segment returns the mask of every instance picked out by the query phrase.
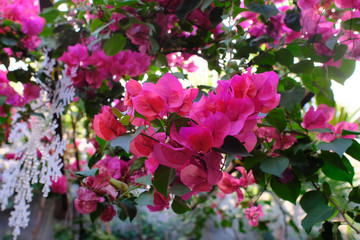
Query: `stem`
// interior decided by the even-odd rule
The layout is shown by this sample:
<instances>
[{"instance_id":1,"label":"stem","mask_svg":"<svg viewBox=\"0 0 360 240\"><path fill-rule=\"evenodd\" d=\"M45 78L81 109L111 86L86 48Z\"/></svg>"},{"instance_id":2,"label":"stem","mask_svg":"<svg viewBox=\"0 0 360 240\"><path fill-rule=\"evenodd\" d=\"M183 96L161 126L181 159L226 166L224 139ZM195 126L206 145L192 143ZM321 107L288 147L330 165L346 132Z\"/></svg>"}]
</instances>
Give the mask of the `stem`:
<instances>
[{"instance_id":1,"label":"stem","mask_svg":"<svg viewBox=\"0 0 360 240\"><path fill-rule=\"evenodd\" d=\"M335 207L339 212L340 214L343 218L346 223L358 234L360 234L360 230L357 228L350 222L349 221L345 215L345 213L335 201L328 195L323 192L322 192L328 201L330 201ZM320 188L315 184L317 183L312 182L312 184L315 188L316 190L320 191Z\"/></svg>"},{"instance_id":2,"label":"stem","mask_svg":"<svg viewBox=\"0 0 360 240\"><path fill-rule=\"evenodd\" d=\"M36 240L37 238L38 233L40 226L44 211L45 204L46 200L46 197L42 197L41 200L40 207L37 218L36 225L33 231L33 239Z\"/></svg>"}]
</instances>

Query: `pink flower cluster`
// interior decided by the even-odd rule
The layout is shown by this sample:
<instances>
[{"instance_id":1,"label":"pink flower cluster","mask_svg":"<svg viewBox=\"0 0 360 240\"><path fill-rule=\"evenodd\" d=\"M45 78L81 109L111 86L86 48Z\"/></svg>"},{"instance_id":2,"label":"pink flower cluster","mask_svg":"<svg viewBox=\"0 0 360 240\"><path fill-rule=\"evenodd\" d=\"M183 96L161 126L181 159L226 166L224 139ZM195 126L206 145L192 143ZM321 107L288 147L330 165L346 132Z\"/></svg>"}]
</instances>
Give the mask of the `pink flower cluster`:
<instances>
[{"instance_id":1,"label":"pink flower cluster","mask_svg":"<svg viewBox=\"0 0 360 240\"><path fill-rule=\"evenodd\" d=\"M335 114L335 109L328 106L324 104L320 104L316 111L313 106L307 111L304 117L304 121L301 124L302 127L309 130L318 129L322 129L327 128L331 130L331 133L320 133L316 136L319 140L324 141L330 142L338 138L355 138L355 135L341 136L343 129L353 131L358 131L358 124L354 123L350 123L343 121L338 123L334 126L329 123L333 118Z\"/></svg>"},{"instance_id":2,"label":"pink flower cluster","mask_svg":"<svg viewBox=\"0 0 360 240\"><path fill-rule=\"evenodd\" d=\"M241 76L237 75L227 81L219 81L216 93L212 92L207 96L203 96L199 102L192 104L197 93L197 89L183 89L179 81L173 75L165 74L156 84L146 83L142 86L134 80L129 81L126 86L125 104L131 109L130 113L134 110L146 117L148 121L159 119L169 120L169 113L176 113L182 116L188 116L191 120L187 119L180 127L176 127L176 122L170 126L170 135L166 137L165 133L156 133L151 126L143 133L149 136L139 135L133 140L130 146L130 151L137 156L148 156L145 165L149 172L154 173L159 164L177 169L177 180L189 187L192 191L182 196L185 200L200 192L209 192L213 186L220 183L223 189L233 189L232 191L223 190L227 193L237 191L241 195L238 189L254 182L251 171L248 176L244 169L238 168L244 177L239 180L235 180L221 171L223 156L212 149L221 147L226 136L233 135L243 142L249 152L253 149L257 141L254 131L257 121L259 112L266 113L276 107L279 102L280 95L276 93L279 77L273 72L267 72L259 74L253 74L249 72ZM141 119L138 124L150 124Z\"/></svg>"},{"instance_id":3,"label":"pink flower cluster","mask_svg":"<svg viewBox=\"0 0 360 240\"><path fill-rule=\"evenodd\" d=\"M240 13L241 17L247 19L239 24L242 28L246 29L250 36L255 37L259 37L265 34L269 36L274 39L274 44L278 44L280 39L285 35L285 42L290 43L291 41L300 37L301 33L294 31L286 26L285 21L285 13L289 8L289 6L283 6L279 7L280 13L275 16L269 18L269 23L266 24L258 20L259 14L252 12L247 11Z\"/></svg>"},{"instance_id":4,"label":"pink flower cluster","mask_svg":"<svg viewBox=\"0 0 360 240\"><path fill-rule=\"evenodd\" d=\"M67 51L59 59L68 65L67 75L71 76L75 86L80 87L90 86L98 89L102 84L104 79L109 78L119 80L126 75L133 77L135 77L145 73L148 69L150 65L150 57L146 55L137 52L133 52L129 50L120 52L114 56L106 56L103 49L92 52L92 56L89 56L88 47L77 43L75 46L69 46Z\"/></svg>"},{"instance_id":5,"label":"pink flower cluster","mask_svg":"<svg viewBox=\"0 0 360 240\"><path fill-rule=\"evenodd\" d=\"M45 24L45 19L39 16L38 17L39 11L39 2L34 0L28 1L14 0L9 1L0 1L0 11L1 15L4 19L8 19L19 23L22 27L22 32L27 35L22 41L23 45L31 50L32 50L40 45L41 41L37 36L42 30Z\"/></svg>"},{"instance_id":6,"label":"pink flower cluster","mask_svg":"<svg viewBox=\"0 0 360 240\"><path fill-rule=\"evenodd\" d=\"M191 59L192 54L188 54L184 53L179 55L178 53L171 53L166 55L168 61L169 67L180 67L188 72L194 72L198 70L198 67L195 65L194 60Z\"/></svg>"},{"instance_id":7,"label":"pink flower cluster","mask_svg":"<svg viewBox=\"0 0 360 240\"><path fill-rule=\"evenodd\" d=\"M10 85L10 81L7 78L7 72L5 71L1 71L0 69L0 96L6 96L6 100L5 103L12 106L17 107L21 107L38 97L40 92L40 87L31 83L24 84L24 89L23 96L22 96L14 90L14 88Z\"/></svg>"}]
</instances>

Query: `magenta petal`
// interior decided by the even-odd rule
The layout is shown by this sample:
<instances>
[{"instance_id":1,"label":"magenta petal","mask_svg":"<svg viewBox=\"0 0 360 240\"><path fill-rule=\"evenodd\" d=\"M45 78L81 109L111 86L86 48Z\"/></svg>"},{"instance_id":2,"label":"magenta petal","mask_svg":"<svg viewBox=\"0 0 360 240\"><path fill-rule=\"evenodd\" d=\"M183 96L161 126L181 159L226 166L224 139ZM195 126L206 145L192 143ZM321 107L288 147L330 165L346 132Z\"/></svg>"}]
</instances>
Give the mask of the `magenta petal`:
<instances>
[{"instance_id":1,"label":"magenta petal","mask_svg":"<svg viewBox=\"0 0 360 240\"><path fill-rule=\"evenodd\" d=\"M171 146L167 144L161 143L154 145L154 156L159 163L166 166L174 168L180 168L184 166L187 162L189 159L191 155L190 151L186 148L185 147L179 148L174 148Z\"/></svg>"},{"instance_id":2,"label":"magenta petal","mask_svg":"<svg viewBox=\"0 0 360 240\"><path fill-rule=\"evenodd\" d=\"M210 184L214 185L218 183L221 179L223 174L221 170L220 171L220 166L222 158L222 156L220 153L214 152L208 152L204 157L205 160L207 165L207 174L208 172L207 180Z\"/></svg>"},{"instance_id":3,"label":"magenta petal","mask_svg":"<svg viewBox=\"0 0 360 240\"><path fill-rule=\"evenodd\" d=\"M220 112L216 112L216 113L205 119L204 123L202 124L208 127L212 133L213 139L214 140L213 145L215 147L221 147L225 138L229 133L230 127L230 122L228 118L225 114Z\"/></svg>"}]
</instances>

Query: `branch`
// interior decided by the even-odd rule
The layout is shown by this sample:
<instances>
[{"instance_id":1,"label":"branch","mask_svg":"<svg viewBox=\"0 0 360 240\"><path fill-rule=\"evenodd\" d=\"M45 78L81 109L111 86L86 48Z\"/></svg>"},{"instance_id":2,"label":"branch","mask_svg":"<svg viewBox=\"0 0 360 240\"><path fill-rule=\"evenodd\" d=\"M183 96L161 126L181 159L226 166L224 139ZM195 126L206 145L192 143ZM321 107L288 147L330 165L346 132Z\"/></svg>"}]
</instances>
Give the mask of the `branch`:
<instances>
[{"instance_id":1,"label":"branch","mask_svg":"<svg viewBox=\"0 0 360 240\"><path fill-rule=\"evenodd\" d=\"M346 223L358 234L360 234L360 230L357 228L350 222L349 221L345 215L345 213L335 201L328 195L324 193L323 193L327 200L331 202L339 212L340 214L343 218ZM316 190L320 191L320 189L313 181L312 184L315 188Z\"/></svg>"}]
</instances>

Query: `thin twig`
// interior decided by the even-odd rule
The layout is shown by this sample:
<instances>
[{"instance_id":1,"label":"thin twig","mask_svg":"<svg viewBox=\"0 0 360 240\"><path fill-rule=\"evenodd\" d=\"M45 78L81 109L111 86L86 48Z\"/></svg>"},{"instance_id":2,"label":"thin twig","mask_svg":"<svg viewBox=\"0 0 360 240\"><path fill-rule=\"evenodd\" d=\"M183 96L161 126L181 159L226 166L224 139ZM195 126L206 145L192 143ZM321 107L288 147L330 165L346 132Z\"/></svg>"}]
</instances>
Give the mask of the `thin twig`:
<instances>
[{"instance_id":1,"label":"thin twig","mask_svg":"<svg viewBox=\"0 0 360 240\"><path fill-rule=\"evenodd\" d=\"M323 193L327 200L331 202L339 212L340 214L343 218L346 223L358 234L360 234L360 230L353 225L347 218L345 215L345 213L335 201L328 195L324 193ZM315 188L316 190L320 191L320 189L313 181L312 184Z\"/></svg>"}]
</instances>

